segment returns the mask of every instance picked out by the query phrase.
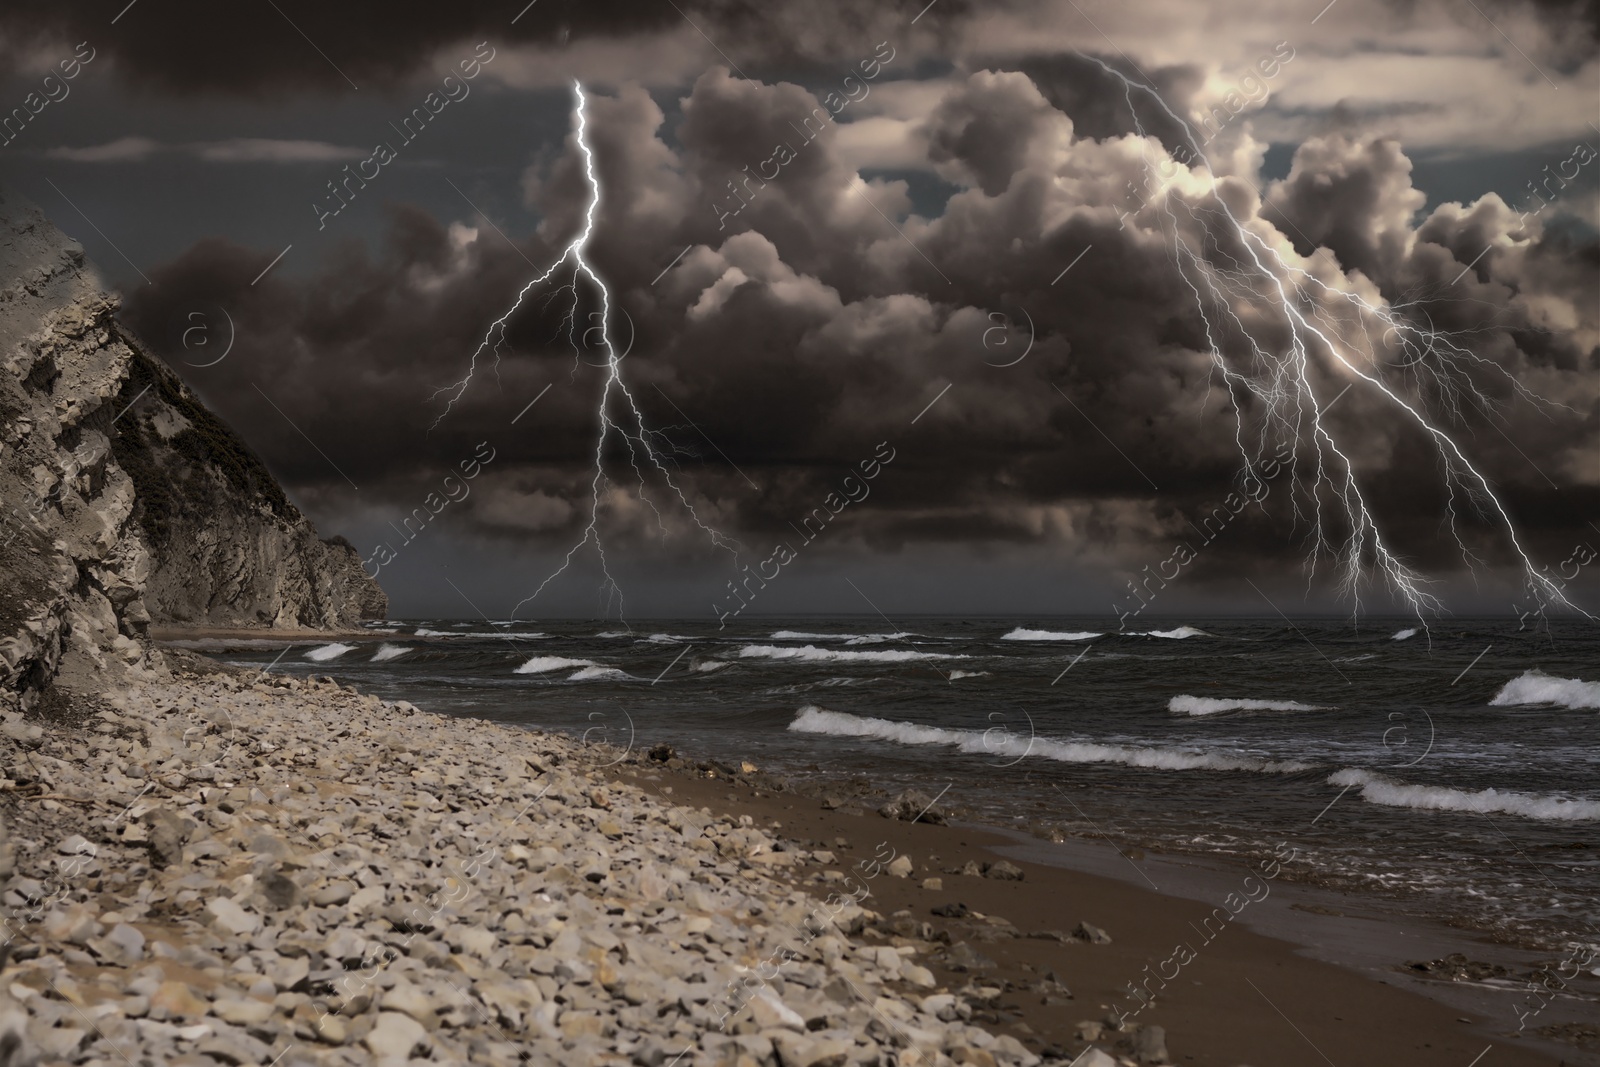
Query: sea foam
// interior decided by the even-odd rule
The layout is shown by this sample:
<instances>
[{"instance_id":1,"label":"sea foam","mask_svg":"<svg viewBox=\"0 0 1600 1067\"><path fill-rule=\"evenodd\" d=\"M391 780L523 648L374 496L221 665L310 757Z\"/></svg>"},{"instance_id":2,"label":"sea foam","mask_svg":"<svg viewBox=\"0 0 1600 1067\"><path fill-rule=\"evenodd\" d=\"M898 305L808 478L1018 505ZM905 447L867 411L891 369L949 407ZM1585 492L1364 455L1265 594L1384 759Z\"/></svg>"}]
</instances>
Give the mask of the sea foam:
<instances>
[{"instance_id":1,"label":"sea foam","mask_svg":"<svg viewBox=\"0 0 1600 1067\"><path fill-rule=\"evenodd\" d=\"M1062 632L1030 629L1019 627L1004 635L999 639L1013 641L1079 641L1103 636L1098 632L1076 631Z\"/></svg>"},{"instance_id":2,"label":"sea foam","mask_svg":"<svg viewBox=\"0 0 1600 1067\"><path fill-rule=\"evenodd\" d=\"M567 681L581 681L609 679L628 679L632 677L618 668L599 666L588 666L574 673L568 677Z\"/></svg>"},{"instance_id":3,"label":"sea foam","mask_svg":"<svg viewBox=\"0 0 1600 1067\"><path fill-rule=\"evenodd\" d=\"M907 632L848 634L832 634L785 630L781 630L772 634L770 639L784 641L841 641L846 645L876 644L891 640L904 640L918 635Z\"/></svg>"},{"instance_id":4,"label":"sea foam","mask_svg":"<svg viewBox=\"0 0 1600 1067\"><path fill-rule=\"evenodd\" d=\"M811 645L797 647L781 647L761 645L749 645L741 648L738 654L741 658L763 658L781 661L802 662L879 662L884 663L907 662L941 659L965 659L970 657L954 654L921 652L909 650L855 651L824 649Z\"/></svg>"},{"instance_id":5,"label":"sea foam","mask_svg":"<svg viewBox=\"0 0 1600 1067\"><path fill-rule=\"evenodd\" d=\"M382 643L371 658L371 662L380 662L392 660L413 650L408 646Z\"/></svg>"},{"instance_id":6,"label":"sea foam","mask_svg":"<svg viewBox=\"0 0 1600 1067\"><path fill-rule=\"evenodd\" d=\"M587 668L601 666L591 660L580 660L554 656L535 656L516 668L514 673L525 674L544 673L574 667Z\"/></svg>"},{"instance_id":7,"label":"sea foam","mask_svg":"<svg viewBox=\"0 0 1600 1067\"><path fill-rule=\"evenodd\" d=\"M874 738L906 745L947 745L965 753L1020 757L1025 755L1068 763L1113 763L1146 769L1242 771L1261 773L1295 773L1312 769L1313 765L1291 761L1275 761L1192 750L1060 741L1020 737L1008 731L992 737L993 732L939 728L830 711L813 705L806 705L788 727L791 732Z\"/></svg>"},{"instance_id":8,"label":"sea foam","mask_svg":"<svg viewBox=\"0 0 1600 1067\"><path fill-rule=\"evenodd\" d=\"M318 662L330 661L352 650L356 646L336 642L317 647L306 652L304 658Z\"/></svg>"},{"instance_id":9,"label":"sea foam","mask_svg":"<svg viewBox=\"0 0 1600 1067\"><path fill-rule=\"evenodd\" d=\"M1198 697L1185 694L1172 697L1168 705L1168 711L1194 716L1204 716L1236 711L1282 711L1287 712L1325 710L1326 706L1312 705L1298 702L1235 698L1220 698Z\"/></svg>"},{"instance_id":10,"label":"sea foam","mask_svg":"<svg viewBox=\"0 0 1600 1067\"><path fill-rule=\"evenodd\" d=\"M1491 706L1513 706L1533 704L1553 704L1572 709L1600 709L1600 682L1595 682L1551 676L1533 669L1506 683L1489 702Z\"/></svg>"},{"instance_id":11,"label":"sea foam","mask_svg":"<svg viewBox=\"0 0 1600 1067\"><path fill-rule=\"evenodd\" d=\"M1360 785L1362 798L1371 803L1385 806L1473 813L1503 813L1546 821L1583 821L1600 819L1600 801L1581 800L1542 794L1531 794L1497 790L1492 788L1470 791L1448 787L1405 783L1356 768L1348 768L1329 776L1328 784L1348 787Z\"/></svg>"}]
</instances>

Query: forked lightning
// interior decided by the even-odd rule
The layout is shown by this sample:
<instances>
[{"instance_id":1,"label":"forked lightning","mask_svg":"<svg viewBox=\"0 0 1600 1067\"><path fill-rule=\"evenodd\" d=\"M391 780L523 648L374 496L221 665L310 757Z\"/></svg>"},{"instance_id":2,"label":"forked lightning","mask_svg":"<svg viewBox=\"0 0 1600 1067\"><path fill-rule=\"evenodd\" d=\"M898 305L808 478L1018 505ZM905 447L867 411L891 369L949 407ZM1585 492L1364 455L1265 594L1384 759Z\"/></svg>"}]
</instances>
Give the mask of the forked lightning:
<instances>
[{"instance_id":1,"label":"forked lightning","mask_svg":"<svg viewBox=\"0 0 1600 1067\"><path fill-rule=\"evenodd\" d=\"M713 545L737 555L735 543L701 521L652 438L662 438L660 431L650 429L639 406L620 375L621 359L610 337L611 297L607 285L585 257L595 227L601 192L593 151L587 140L586 96L580 83L575 82L575 138L582 155L590 195L582 229L548 270L527 282L508 311L493 322L473 354L467 374L460 381L437 391L434 396L449 394L444 410L433 423L437 426L467 391L483 357L492 354L497 368L510 320L531 293L552 280L564 266L570 266L571 278L553 292L570 292L572 304L566 317L575 352L579 350L571 332L577 322L580 279L592 284L600 295L598 325L586 330L584 336L597 332L604 357L605 377L597 410L599 425L595 448L590 513L580 541L567 552L561 565L513 608L512 615L539 596L550 583L568 569L576 555L592 541L598 555L609 606L614 602L621 617L625 605L621 590L610 571L600 530L600 512L607 482L604 466L604 448L614 432L627 446L629 462L638 480L638 498L651 508L663 533L668 533L661 513L646 493L646 474L639 464L641 458L661 476L695 524L708 535ZM622 404L621 416L613 417L612 408Z\"/></svg>"}]
</instances>

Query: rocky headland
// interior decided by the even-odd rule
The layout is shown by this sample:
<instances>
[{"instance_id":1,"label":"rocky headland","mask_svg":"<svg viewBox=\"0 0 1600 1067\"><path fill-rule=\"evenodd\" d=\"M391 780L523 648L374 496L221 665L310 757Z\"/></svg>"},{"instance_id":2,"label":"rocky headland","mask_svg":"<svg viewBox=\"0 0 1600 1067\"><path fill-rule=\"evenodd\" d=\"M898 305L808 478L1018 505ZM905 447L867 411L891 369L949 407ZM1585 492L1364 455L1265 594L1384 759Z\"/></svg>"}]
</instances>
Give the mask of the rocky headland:
<instances>
[{"instance_id":1,"label":"rocky headland","mask_svg":"<svg viewBox=\"0 0 1600 1067\"><path fill-rule=\"evenodd\" d=\"M340 538L322 540L252 451L116 319L117 298L105 290L81 248L17 193L0 187L0 385L0 686L0 702L32 707L57 684L94 693L131 666L150 666L160 658L145 639L152 623L262 628L339 628L384 615L388 604L380 587L363 573L356 550Z\"/></svg>"}]
</instances>

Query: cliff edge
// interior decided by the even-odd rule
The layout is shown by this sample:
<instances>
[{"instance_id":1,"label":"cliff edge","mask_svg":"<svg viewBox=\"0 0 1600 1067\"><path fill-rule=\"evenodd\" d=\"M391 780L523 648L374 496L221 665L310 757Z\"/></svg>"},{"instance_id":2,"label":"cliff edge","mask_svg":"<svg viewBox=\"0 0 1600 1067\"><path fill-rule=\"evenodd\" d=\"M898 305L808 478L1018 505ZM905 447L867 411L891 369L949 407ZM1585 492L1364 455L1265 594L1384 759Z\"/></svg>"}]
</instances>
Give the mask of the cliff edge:
<instances>
[{"instance_id":1,"label":"cliff edge","mask_svg":"<svg viewBox=\"0 0 1600 1067\"><path fill-rule=\"evenodd\" d=\"M36 207L11 190L0 188L0 643L0 687L30 702L58 676L149 668L160 660L144 640L151 623L251 628L342 628L385 615L388 598L362 570L358 552L341 538L322 541L253 452L114 317L118 301L101 286L80 245L56 229ZM94 687L88 675L77 686Z\"/></svg>"}]
</instances>

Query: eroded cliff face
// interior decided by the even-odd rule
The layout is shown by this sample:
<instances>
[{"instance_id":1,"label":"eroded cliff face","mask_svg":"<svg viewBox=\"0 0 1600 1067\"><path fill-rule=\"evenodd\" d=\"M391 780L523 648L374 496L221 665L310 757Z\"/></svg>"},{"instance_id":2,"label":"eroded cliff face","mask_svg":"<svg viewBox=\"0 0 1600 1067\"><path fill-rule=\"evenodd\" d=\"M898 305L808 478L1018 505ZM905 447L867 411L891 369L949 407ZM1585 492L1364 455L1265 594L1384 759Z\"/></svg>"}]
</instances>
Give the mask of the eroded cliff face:
<instances>
[{"instance_id":1,"label":"eroded cliff face","mask_svg":"<svg viewBox=\"0 0 1600 1067\"><path fill-rule=\"evenodd\" d=\"M342 539L322 541L249 448L115 321L116 300L102 290L80 247L19 196L0 187L0 687L29 701L58 676L91 688L98 673L157 669L160 661L145 639L151 623L288 628L338 628L383 615L388 603L380 588L362 572L358 553Z\"/></svg>"}]
</instances>

